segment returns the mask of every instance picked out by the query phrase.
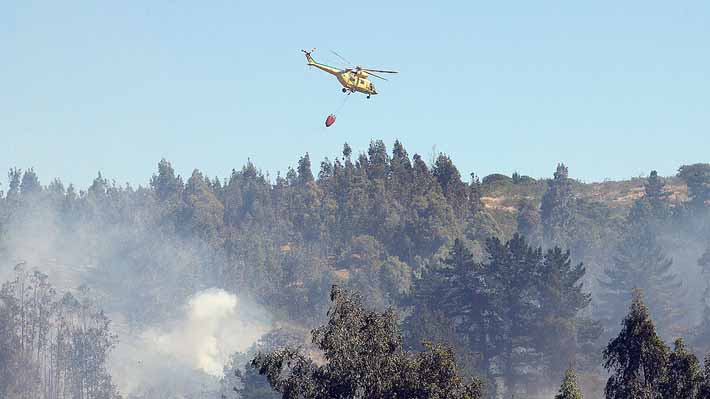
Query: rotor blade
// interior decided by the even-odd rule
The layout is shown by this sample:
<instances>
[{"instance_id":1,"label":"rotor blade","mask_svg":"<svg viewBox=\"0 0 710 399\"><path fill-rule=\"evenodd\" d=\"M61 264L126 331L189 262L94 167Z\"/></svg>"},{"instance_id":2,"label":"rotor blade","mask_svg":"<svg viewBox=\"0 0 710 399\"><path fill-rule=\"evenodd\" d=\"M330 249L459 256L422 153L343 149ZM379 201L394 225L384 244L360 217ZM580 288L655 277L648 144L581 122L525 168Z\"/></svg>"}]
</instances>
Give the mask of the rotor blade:
<instances>
[{"instance_id":1,"label":"rotor blade","mask_svg":"<svg viewBox=\"0 0 710 399\"><path fill-rule=\"evenodd\" d=\"M368 70L366 70L368 75L371 76L373 76L383 80L387 81L389 80L385 78L376 74L375 74Z\"/></svg>"},{"instance_id":2,"label":"rotor blade","mask_svg":"<svg viewBox=\"0 0 710 399\"><path fill-rule=\"evenodd\" d=\"M332 50L329 50L338 57L348 65L353 65L350 61L346 59L336 52Z\"/></svg>"},{"instance_id":3,"label":"rotor blade","mask_svg":"<svg viewBox=\"0 0 710 399\"><path fill-rule=\"evenodd\" d=\"M397 71L379 70L375 69L361 68L362 70L370 72L388 73L398 73Z\"/></svg>"}]
</instances>

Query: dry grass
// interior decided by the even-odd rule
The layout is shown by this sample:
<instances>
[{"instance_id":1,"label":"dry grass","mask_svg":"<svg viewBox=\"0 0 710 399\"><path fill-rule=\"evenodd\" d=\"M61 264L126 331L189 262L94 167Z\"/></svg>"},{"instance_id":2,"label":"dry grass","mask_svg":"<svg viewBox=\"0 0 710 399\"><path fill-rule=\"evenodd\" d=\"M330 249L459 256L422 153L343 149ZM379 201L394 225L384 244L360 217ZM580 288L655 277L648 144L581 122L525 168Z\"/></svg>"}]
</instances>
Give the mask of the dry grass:
<instances>
[{"instance_id":1,"label":"dry grass","mask_svg":"<svg viewBox=\"0 0 710 399\"><path fill-rule=\"evenodd\" d=\"M631 207L636 199L643 197L645 178L634 178L629 180L619 181L611 181L595 183L584 183L576 181L573 185L573 193L576 198L604 204L612 209L623 211ZM493 187L483 187L484 195L481 200L485 208L494 212L517 213L517 207L521 200L526 199L539 204L546 189L546 181L539 180L529 184L511 184ZM686 201L688 196L686 185L676 177L665 178L667 192L671 193L669 200L674 204Z\"/></svg>"}]
</instances>

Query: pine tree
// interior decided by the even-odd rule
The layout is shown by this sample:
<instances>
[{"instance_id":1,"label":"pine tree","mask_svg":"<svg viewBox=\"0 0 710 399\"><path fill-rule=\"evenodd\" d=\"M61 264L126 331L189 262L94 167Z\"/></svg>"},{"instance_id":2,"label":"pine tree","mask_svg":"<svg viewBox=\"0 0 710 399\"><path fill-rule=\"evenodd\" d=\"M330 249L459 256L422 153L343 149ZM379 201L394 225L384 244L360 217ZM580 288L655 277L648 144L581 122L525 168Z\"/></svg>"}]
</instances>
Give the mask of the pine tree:
<instances>
[{"instance_id":1,"label":"pine tree","mask_svg":"<svg viewBox=\"0 0 710 399\"><path fill-rule=\"evenodd\" d=\"M662 391L663 399L676 399L683 398L694 399L698 393L702 380L702 372L699 361L695 355L687 350L682 339L678 337L674 344L674 351L670 354L667 366L667 375L662 387Z\"/></svg>"},{"instance_id":2,"label":"pine tree","mask_svg":"<svg viewBox=\"0 0 710 399\"><path fill-rule=\"evenodd\" d=\"M38 177L33 168L28 168L24 173L22 177L22 181L20 185L20 191L23 196L30 196L38 193L42 191L42 187L39 181Z\"/></svg>"},{"instance_id":3,"label":"pine tree","mask_svg":"<svg viewBox=\"0 0 710 399\"><path fill-rule=\"evenodd\" d=\"M478 369L490 379L491 360L498 353L496 349L486 338L496 333L494 327L497 315L492 314L491 299L486 287L484 271L481 265L475 261L473 256L462 240L456 239L447 256L440 265L425 271L421 277L415 280L409 302L412 307L411 315L405 321L405 330L410 348L421 349L423 341L442 342L452 345L458 354L466 359L465 365L471 370Z\"/></svg>"},{"instance_id":4,"label":"pine tree","mask_svg":"<svg viewBox=\"0 0 710 399\"><path fill-rule=\"evenodd\" d=\"M710 199L710 164L699 164L688 165L684 165L679 168L678 176L687 183L689 198L689 206L695 211L707 208L706 204Z\"/></svg>"},{"instance_id":5,"label":"pine tree","mask_svg":"<svg viewBox=\"0 0 710 399\"><path fill-rule=\"evenodd\" d=\"M343 156L346 160L351 158L352 153L352 149L350 145L346 142L345 142L343 146L343 148L342 152Z\"/></svg>"},{"instance_id":6,"label":"pine tree","mask_svg":"<svg viewBox=\"0 0 710 399\"><path fill-rule=\"evenodd\" d=\"M563 381L558 393L555 397L555 399L583 399L583 396L578 386L577 382L577 378L574 369L569 368L565 373Z\"/></svg>"},{"instance_id":7,"label":"pine tree","mask_svg":"<svg viewBox=\"0 0 710 399\"><path fill-rule=\"evenodd\" d=\"M397 139L393 145L392 156L390 163L393 173L394 173L400 169L407 170L411 169L412 165L407 152L402 143Z\"/></svg>"},{"instance_id":8,"label":"pine tree","mask_svg":"<svg viewBox=\"0 0 710 399\"><path fill-rule=\"evenodd\" d=\"M330 319L328 323L312 331L313 343L322 351L324 361L317 364L298 349L286 347L267 354L259 353L250 364L267 377L270 384L285 399L370 398L374 399L397 398L425 399L429 398L452 399L478 399L482 397L480 381L465 382L459 373L453 352L444 345L425 344L425 351L413 354L402 350L402 339L396 316L391 309L381 313L364 309L360 295L351 294L335 286L331 291L332 306L328 314Z\"/></svg>"},{"instance_id":9,"label":"pine tree","mask_svg":"<svg viewBox=\"0 0 710 399\"><path fill-rule=\"evenodd\" d=\"M618 245L613 260L613 266L607 269L604 276L600 281L600 285L603 291L600 295L607 317L607 324L611 325L621 317L622 304L626 302L634 289L641 289L647 297L651 314L660 321L663 330L672 329L677 321L679 316L678 310L674 306L681 294L679 290L681 283L676 275L671 270L672 260L666 257L656 235L649 226L638 223L633 223L629 227L625 236Z\"/></svg>"},{"instance_id":10,"label":"pine tree","mask_svg":"<svg viewBox=\"0 0 710 399\"><path fill-rule=\"evenodd\" d=\"M465 183L461 179L461 175L449 156L440 153L435 162L432 169L432 174L437 180L441 188L444 195L451 205L457 218L462 219L465 217L466 207L467 188Z\"/></svg>"},{"instance_id":11,"label":"pine tree","mask_svg":"<svg viewBox=\"0 0 710 399\"><path fill-rule=\"evenodd\" d=\"M181 192L184 187L181 177L176 175L171 163L163 158L158 165L158 173L151 176L150 184L156 195L159 200L164 201L171 198L173 199Z\"/></svg>"},{"instance_id":12,"label":"pine tree","mask_svg":"<svg viewBox=\"0 0 710 399\"><path fill-rule=\"evenodd\" d=\"M311 165L310 158L307 152L303 157L301 157L298 163L298 168L297 170L299 183L303 184L314 181L314 178L311 169Z\"/></svg>"},{"instance_id":13,"label":"pine tree","mask_svg":"<svg viewBox=\"0 0 710 399\"><path fill-rule=\"evenodd\" d=\"M643 301L641 290L635 290L629 312L622 324L622 329L618 336L611 341L603 352L604 366L611 374L606 384L605 393L605 399L657 399L661 397L661 390L666 374L666 366L669 355L669 349L657 334L647 308Z\"/></svg>"},{"instance_id":14,"label":"pine tree","mask_svg":"<svg viewBox=\"0 0 710 399\"><path fill-rule=\"evenodd\" d=\"M579 312L587 307L591 301L591 295L583 291L581 280L584 276L586 271L582 263L572 265L569 251L564 251L556 247L546 252L542 263L537 273L540 309L537 319L539 326L539 335L536 346L541 350L544 356L544 362L550 374L556 378L561 375L567 365L575 362L579 344L578 339L580 326L584 325L583 320L578 320ZM592 336L585 339L589 342L599 337Z\"/></svg>"},{"instance_id":15,"label":"pine tree","mask_svg":"<svg viewBox=\"0 0 710 399\"><path fill-rule=\"evenodd\" d=\"M705 237L710 237L710 163L704 164L685 165L679 169L678 176L687 184L688 194L688 201L676 207L674 213L678 223L688 234Z\"/></svg>"},{"instance_id":16,"label":"pine tree","mask_svg":"<svg viewBox=\"0 0 710 399\"><path fill-rule=\"evenodd\" d=\"M368 150L367 167L367 172L369 179L374 180L386 178L389 168L389 164L390 160L386 150L386 146L382 140L371 140Z\"/></svg>"},{"instance_id":17,"label":"pine tree","mask_svg":"<svg viewBox=\"0 0 710 399\"><path fill-rule=\"evenodd\" d=\"M669 215L669 211L668 200L672 193L666 191L664 181L658 175L657 171L652 170L644 186L644 200L649 204L652 214L656 220L661 221L665 220Z\"/></svg>"},{"instance_id":18,"label":"pine tree","mask_svg":"<svg viewBox=\"0 0 710 399\"><path fill-rule=\"evenodd\" d=\"M6 199L15 201L19 199L21 181L22 179L22 173L21 169L11 168L8 173L9 188L6 194Z\"/></svg>"},{"instance_id":19,"label":"pine tree","mask_svg":"<svg viewBox=\"0 0 710 399\"><path fill-rule=\"evenodd\" d=\"M216 244L220 239L219 234L222 229L224 221L224 206L210 189L205 179L200 171L195 169L187 183L183 194L185 206L181 210L181 220L184 226L189 229L194 234L205 239L209 242Z\"/></svg>"},{"instance_id":20,"label":"pine tree","mask_svg":"<svg viewBox=\"0 0 710 399\"><path fill-rule=\"evenodd\" d=\"M390 162L390 179L388 179L388 189L396 201L401 204L408 203L409 194L412 189L413 180L412 165L407 152L402 143L397 140L394 144L392 152L392 156Z\"/></svg>"},{"instance_id":21,"label":"pine tree","mask_svg":"<svg viewBox=\"0 0 710 399\"><path fill-rule=\"evenodd\" d=\"M699 384L697 399L710 399L710 354L705 356L700 385Z\"/></svg>"},{"instance_id":22,"label":"pine tree","mask_svg":"<svg viewBox=\"0 0 710 399\"><path fill-rule=\"evenodd\" d=\"M479 351L483 354L484 365L495 355L495 351L486 340L487 336L494 333L491 328L496 318L492 313L493 300L488 289L484 267L475 261L473 255L460 239L456 239L441 267L433 269L416 281L415 295L416 306L425 308L419 310L433 309L451 319L460 319L467 339L471 344L471 349ZM423 339L428 337L418 337Z\"/></svg>"},{"instance_id":23,"label":"pine tree","mask_svg":"<svg viewBox=\"0 0 710 399\"><path fill-rule=\"evenodd\" d=\"M499 353L502 364L501 372L509 395L515 392L521 364L528 364L530 360L525 356L531 352L529 350L519 351L522 347L528 349L534 345L535 327L539 314L539 293L535 278L540 271L543 259L542 250L530 247L524 237L515 234L512 239L504 244L496 238L492 238L487 241L486 248L490 259L483 265L489 297L492 301L489 319L497 321L496 337L491 339Z\"/></svg>"},{"instance_id":24,"label":"pine tree","mask_svg":"<svg viewBox=\"0 0 710 399\"><path fill-rule=\"evenodd\" d=\"M568 243L569 239L567 236L573 222L575 210L574 199L572 195L572 183L568 176L568 168L563 164L558 164L553 180L549 184L548 190L543 196L541 204L541 218L543 229L543 239L548 246L558 245L560 246L569 247Z\"/></svg>"},{"instance_id":25,"label":"pine tree","mask_svg":"<svg viewBox=\"0 0 710 399\"><path fill-rule=\"evenodd\" d=\"M491 382L498 376L504 377L509 395L515 393L517 384L530 374L521 370L543 359L546 370L556 379L575 358L580 346L596 339L600 334L593 322L579 317L579 312L588 306L591 297L582 291L581 279L586 272L582 264L573 265L567 252L557 248L549 250L543 257L542 249L530 247L522 236L516 235L509 241L504 243L494 237L488 240L486 249L489 257L485 263L475 262L471 253L460 240L456 240L441 268L434 269L417 280L413 298L415 308L407 324L414 327L412 331L430 330L420 324L426 322L439 323L442 333L450 328L444 321L431 316L432 310L449 320L455 320L454 325L461 343L467 345L469 353L480 353L478 368Z\"/></svg>"},{"instance_id":26,"label":"pine tree","mask_svg":"<svg viewBox=\"0 0 710 399\"><path fill-rule=\"evenodd\" d=\"M700 324L696 330L695 344L699 345L707 350L710 346L710 304L708 301L710 297L710 244L704 253L698 261L698 265L700 266L702 276L705 278L705 289L702 298L703 301L702 306L703 315Z\"/></svg>"}]
</instances>

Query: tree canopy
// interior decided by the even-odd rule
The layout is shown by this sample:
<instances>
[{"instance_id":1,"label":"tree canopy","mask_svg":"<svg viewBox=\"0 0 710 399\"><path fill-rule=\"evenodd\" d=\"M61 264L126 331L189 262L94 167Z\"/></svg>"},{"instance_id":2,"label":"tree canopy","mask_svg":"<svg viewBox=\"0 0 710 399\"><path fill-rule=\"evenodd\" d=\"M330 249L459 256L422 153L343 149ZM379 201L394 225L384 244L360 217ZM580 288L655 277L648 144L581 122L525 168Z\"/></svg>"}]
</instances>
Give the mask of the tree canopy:
<instances>
[{"instance_id":1,"label":"tree canopy","mask_svg":"<svg viewBox=\"0 0 710 399\"><path fill-rule=\"evenodd\" d=\"M473 399L482 397L480 381L465 382L460 375L451 349L442 345L425 344L426 351L417 353L403 351L402 337L392 308L382 313L364 309L359 294L353 294L334 286L331 292L332 307L329 312L329 322L312 331L314 346L321 351L323 359L319 361L312 359L298 349L287 347L268 354L259 353L252 362L252 366L258 369L261 374L266 375L270 384L285 399L308 398L453 398L466 398Z\"/></svg>"}]
</instances>

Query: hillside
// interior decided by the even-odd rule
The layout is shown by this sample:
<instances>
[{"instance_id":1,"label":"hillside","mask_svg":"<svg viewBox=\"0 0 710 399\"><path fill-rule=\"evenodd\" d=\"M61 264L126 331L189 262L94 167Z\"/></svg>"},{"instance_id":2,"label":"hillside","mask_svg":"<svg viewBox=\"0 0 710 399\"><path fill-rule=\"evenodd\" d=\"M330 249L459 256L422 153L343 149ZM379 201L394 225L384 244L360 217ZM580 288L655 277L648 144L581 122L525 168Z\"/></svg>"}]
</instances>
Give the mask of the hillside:
<instances>
[{"instance_id":1,"label":"hillside","mask_svg":"<svg viewBox=\"0 0 710 399\"><path fill-rule=\"evenodd\" d=\"M306 152L285 175L272 180L249 161L227 177L211 178L197 169L185 177L178 175L169 161L162 159L152 173L146 170L147 186L117 185L100 174L88 188L79 190L56 179L44 185L35 170L10 170L8 189L0 197L0 276L6 283L4 302L23 304L29 295L22 282L31 278L47 286L47 303L33 314L55 309L52 320L38 319L31 323L62 323L75 304L57 293L73 295L93 310L110 347L115 332L119 341L102 378L115 377L116 388L131 398L151 398L153 388L166 385L184 394L221 375L222 367L242 368L254 350L309 343L305 332L323 323L328 315L329 292L334 284L361 295L365 308L379 310L391 307L401 318L404 349L420 351L423 340L451 344L465 374L481 376L491 390L495 387L530 398L549 397L550 387L557 385L571 361L575 361L586 385L603 375L600 357L605 343L617 333L633 288L643 288L661 337L687 336L695 349L710 349L710 321L703 325L702 315L710 313L701 297L708 278L697 265L710 256L707 246L710 194L710 164L683 165L677 177L658 178L655 174L618 182L584 183L571 178L567 167L559 164L549 180L496 174L468 181L445 153L428 163L396 141L390 149L379 139L358 154L346 143L340 156L319 163L317 170ZM33 355L44 350L39 339L28 363L44 371L60 366ZM11 312L0 316L21 321L26 319L21 306ZM11 343L24 338L20 330L0 334ZM155 379L133 372L135 363L161 378ZM18 384L30 368L12 372Z\"/></svg>"},{"instance_id":2,"label":"hillside","mask_svg":"<svg viewBox=\"0 0 710 399\"><path fill-rule=\"evenodd\" d=\"M547 190L551 179L535 179L525 176L519 179L499 174L486 176L482 181L481 188L481 201L485 208L502 228L506 232L511 233L517 230L516 219L521 201L525 200L530 201L539 208L543 196ZM646 178L636 177L627 180L586 183L576 180L572 180L572 191L574 198L601 205L609 209L614 216L622 217L626 215L635 201L643 197ZM666 191L670 193L668 200L673 206L680 204L688 200L688 188L684 181L677 176L663 177Z\"/></svg>"}]
</instances>

